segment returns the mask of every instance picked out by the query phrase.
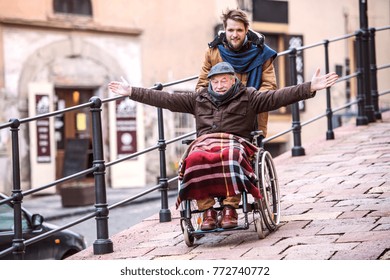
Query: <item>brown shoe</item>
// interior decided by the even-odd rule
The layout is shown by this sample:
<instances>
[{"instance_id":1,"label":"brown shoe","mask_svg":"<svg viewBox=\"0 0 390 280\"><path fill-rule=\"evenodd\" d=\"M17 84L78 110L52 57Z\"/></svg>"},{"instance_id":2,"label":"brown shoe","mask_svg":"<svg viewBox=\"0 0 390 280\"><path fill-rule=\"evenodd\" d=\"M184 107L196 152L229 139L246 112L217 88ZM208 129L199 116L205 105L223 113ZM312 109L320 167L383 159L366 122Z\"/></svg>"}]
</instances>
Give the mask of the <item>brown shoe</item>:
<instances>
[{"instance_id":1,"label":"brown shoe","mask_svg":"<svg viewBox=\"0 0 390 280\"><path fill-rule=\"evenodd\" d=\"M203 221L201 225L201 230L211 230L216 228L217 224L217 212L212 208L208 208L203 214Z\"/></svg>"},{"instance_id":2,"label":"brown shoe","mask_svg":"<svg viewBox=\"0 0 390 280\"><path fill-rule=\"evenodd\" d=\"M232 228L237 226L238 225L237 218L238 220L238 215L235 209L231 206L227 205L228 206L224 206L222 213L221 227L224 229Z\"/></svg>"}]
</instances>

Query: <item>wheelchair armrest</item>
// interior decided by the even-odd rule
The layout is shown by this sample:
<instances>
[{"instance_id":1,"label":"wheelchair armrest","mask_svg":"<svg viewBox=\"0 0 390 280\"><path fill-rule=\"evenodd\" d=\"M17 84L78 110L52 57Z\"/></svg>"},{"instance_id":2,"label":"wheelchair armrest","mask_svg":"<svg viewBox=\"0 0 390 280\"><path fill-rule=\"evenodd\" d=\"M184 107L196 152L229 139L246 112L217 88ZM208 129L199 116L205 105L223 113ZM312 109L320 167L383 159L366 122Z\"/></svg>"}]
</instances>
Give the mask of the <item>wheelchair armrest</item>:
<instances>
[{"instance_id":1,"label":"wheelchair armrest","mask_svg":"<svg viewBox=\"0 0 390 280\"><path fill-rule=\"evenodd\" d=\"M259 147L263 147L263 145L262 141L265 137L262 130L255 130L257 131L253 131L250 133L252 137L252 140L253 144L257 145Z\"/></svg>"},{"instance_id":2,"label":"wheelchair armrest","mask_svg":"<svg viewBox=\"0 0 390 280\"><path fill-rule=\"evenodd\" d=\"M261 135L263 135L263 131L261 130L254 130L256 131L251 131L250 135L253 137L257 137Z\"/></svg>"}]
</instances>

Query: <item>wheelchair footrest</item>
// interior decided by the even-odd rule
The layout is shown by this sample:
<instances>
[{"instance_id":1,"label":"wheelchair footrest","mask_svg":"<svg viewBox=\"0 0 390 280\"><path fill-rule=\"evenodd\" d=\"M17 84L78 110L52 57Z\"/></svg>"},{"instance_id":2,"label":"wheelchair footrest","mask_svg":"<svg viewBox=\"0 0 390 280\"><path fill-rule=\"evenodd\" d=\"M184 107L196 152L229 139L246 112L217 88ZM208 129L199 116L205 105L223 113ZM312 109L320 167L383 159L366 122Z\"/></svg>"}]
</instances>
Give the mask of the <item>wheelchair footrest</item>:
<instances>
[{"instance_id":1,"label":"wheelchair footrest","mask_svg":"<svg viewBox=\"0 0 390 280\"><path fill-rule=\"evenodd\" d=\"M249 229L249 224L248 226L242 225L237 226L232 228L223 229L225 228L218 228L210 230L205 231L203 230L197 230L190 232L190 233L194 235L210 233L216 233L228 231L242 230L246 230Z\"/></svg>"}]
</instances>

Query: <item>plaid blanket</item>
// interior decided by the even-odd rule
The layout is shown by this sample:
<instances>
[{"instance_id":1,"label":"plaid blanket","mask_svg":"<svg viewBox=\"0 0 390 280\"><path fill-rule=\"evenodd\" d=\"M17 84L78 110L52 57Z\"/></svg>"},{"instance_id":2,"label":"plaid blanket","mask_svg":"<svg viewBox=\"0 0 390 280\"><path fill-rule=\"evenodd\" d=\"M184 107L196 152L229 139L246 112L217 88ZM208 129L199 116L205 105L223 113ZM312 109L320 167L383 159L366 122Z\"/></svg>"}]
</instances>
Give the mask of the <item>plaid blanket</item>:
<instances>
[{"instance_id":1,"label":"plaid blanket","mask_svg":"<svg viewBox=\"0 0 390 280\"><path fill-rule=\"evenodd\" d=\"M180 188L176 206L178 207L181 201L185 200L202 199L210 197L224 197L233 196L240 193L245 190L256 198L261 198L261 194L256 186L257 179L252 167L251 162L258 148L244 139L231 134L223 133L213 133L204 135L197 138L188 148L180 160L179 171Z\"/></svg>"}]
</instances>

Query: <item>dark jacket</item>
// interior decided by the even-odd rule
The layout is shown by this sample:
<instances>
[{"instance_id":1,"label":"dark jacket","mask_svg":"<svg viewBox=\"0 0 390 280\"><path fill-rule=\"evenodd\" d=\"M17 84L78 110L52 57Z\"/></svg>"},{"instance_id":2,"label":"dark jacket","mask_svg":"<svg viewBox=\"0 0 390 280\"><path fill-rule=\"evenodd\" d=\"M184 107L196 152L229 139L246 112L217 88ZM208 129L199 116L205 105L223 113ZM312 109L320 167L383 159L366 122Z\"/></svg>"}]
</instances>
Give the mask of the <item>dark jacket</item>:
<instances>
[{"instance_id":1,"label":"dark jacket","mask_svg":"<svg viewBox=\"0 0 390 280\"><path fill-rule=\"evenodd\" d=\"M234 134L249 140L251 131L255 129L255 118L258 113L274 110L279 108L314 96L310 91L310 82L280 89L261 92L257 91L253 88L247 88L238 80L239 85L235 94L218 106L213 102L206 88L199 93L189 92L172 93L142 88L133 87L131 97L132 100L146 104L167 109L174 112L192 113L195 117L196 123L197 136L209 133L224 132Z\"/></svg>"}]
</instances>

